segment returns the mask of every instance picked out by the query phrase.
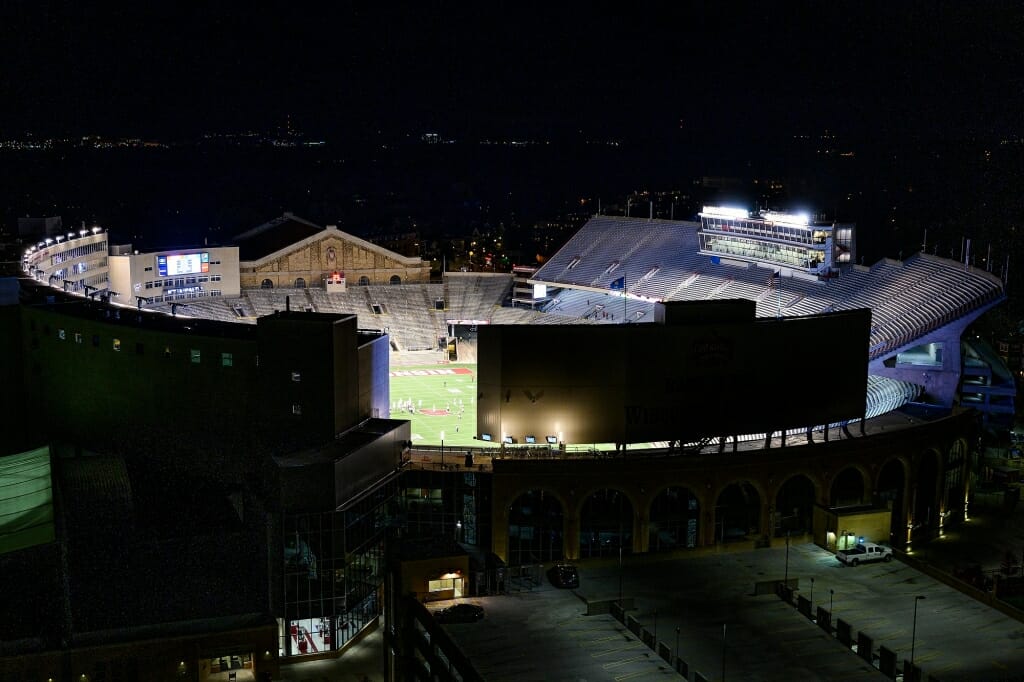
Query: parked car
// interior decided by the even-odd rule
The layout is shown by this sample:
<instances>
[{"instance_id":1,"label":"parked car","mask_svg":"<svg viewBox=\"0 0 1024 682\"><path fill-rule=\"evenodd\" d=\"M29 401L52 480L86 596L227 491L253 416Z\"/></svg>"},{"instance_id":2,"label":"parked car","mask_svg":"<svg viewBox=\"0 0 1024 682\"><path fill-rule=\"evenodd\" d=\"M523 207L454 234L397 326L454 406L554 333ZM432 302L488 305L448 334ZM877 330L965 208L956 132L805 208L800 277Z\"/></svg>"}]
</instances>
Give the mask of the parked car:
<instances>
[{"instance_id":1,"label":"parked car","mask_svg":"<svg viewBox=\"0 0 1024 682\"><path fill-rule=\"evenodd\" d=\"M552 585L561 588L579 588L579 576L576 566L569 564L560 563L553 566L548 572L548 578Z\"/></svg>"},{"instance_id":2,"label":"parked car","mask_svg":"<svg viewBox=\"0 0 1024 682\"><path fill-rule=\"evenodd\" d=\"M460 603L435 612L434 617L436 622L448 624L455 623L471 623L483 619L484 615L484 608L478 605L469 603Z\"/></svg>"},{"instance_id":3,"label":"parked car","mask_svg":"<svg viewBox=\"0 0 1024 682\"><path fill-rule=\"evenodd\" d=\"M873 543L858 543L855 546L845 550L841 550L836 553L836 557L840 562L853 566L857 566L858 564L873 561L885 561L887 562L892 560L893 552L891 548Z\"/></svg>"}]
</instances>

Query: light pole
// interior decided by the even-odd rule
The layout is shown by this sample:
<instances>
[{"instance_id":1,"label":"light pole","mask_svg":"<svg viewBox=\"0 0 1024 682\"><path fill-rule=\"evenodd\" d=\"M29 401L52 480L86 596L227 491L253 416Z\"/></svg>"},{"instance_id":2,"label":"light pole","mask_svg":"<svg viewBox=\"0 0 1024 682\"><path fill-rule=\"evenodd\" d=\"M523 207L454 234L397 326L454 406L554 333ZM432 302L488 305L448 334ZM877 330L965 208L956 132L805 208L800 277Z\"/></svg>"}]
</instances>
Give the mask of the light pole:
<instances>
[{"instance_id":1,"label":"light pole","mask_svg":"<svg viewBox=\"0 0 1024 682\"><path fill-rule=\"evenodd\" d=\"M910 661L912 667L914 664L916 637L916 622L918 606L918 602L926 598L924 595L917 595L914 599L914 609L913 616L912 635L911 654Z\"/></svg>"},{"instance_id":2,"label":"light pole","mask_svg":"<svg viewBox=\"0 0 1024 682\"><path fill-rule=\"evenodd\" d=\"M675 655L677 659L680 657L679 647L679 643L680 631L681 629L678 625L675 629L676 638L675 643Z\"/></svg>"},{"instance_id":3,"label":"light pole","mask_svg":"<svg viewBox=\"0 0 1024 682\"><path fill-rule=\"evenodd\" d=\"M832 617L833 607L834 590L835 589L831 588L829 589L830 595L830 609L829 607L830 618ZM834 620L834 618L831 619Z\"/></svg>"},{"instance_id":4,"label":"light pole","mask_svg":"<svg viewBox=\"0 0 1024 682\"><path fill-rule=\"evenodd\" d=\"M722 657L721 668L721 678L722 682L725 682L726 651L726 646L727 624L723 623Z\"/></svg>"},{"instance_id":5,"label":"light pole","mask_svg":"<svg viewBox=\"0 0 1024 682\"><path fill-rule=\"evenodd\" d=\"M790 537L790 533L788 530L786 533L786 551L785 568L785 572L784 583L787 588L789 587L788 580L788 567L789 557Z\"/></svg>"}]
</instances>

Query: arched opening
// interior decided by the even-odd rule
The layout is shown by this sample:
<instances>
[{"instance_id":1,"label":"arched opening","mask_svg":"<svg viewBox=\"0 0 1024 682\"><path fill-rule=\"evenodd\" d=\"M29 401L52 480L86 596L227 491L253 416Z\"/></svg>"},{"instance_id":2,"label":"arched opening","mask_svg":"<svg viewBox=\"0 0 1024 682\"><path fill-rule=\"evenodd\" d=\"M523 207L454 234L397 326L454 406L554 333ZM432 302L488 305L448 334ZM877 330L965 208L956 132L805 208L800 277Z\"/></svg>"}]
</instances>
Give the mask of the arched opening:
<instances>
[{"instance_id":1,"label":"arched opening","mask_svg":"<svg viewBox=\"0 0 1024 682\"><path fill-rule=\"evenodd\" d=\"M761 503L759 492L748 482L732 483L722 491L717 500L715 510L715 529L717 542L727 542L743 540L759 534Z\"/></svg>"},{"instance_id":2,"label":"arched opening","mask_svg":"<svg viewBox=\"0 0 1024 682\"><path fill-rule=\"evenodd\" d=\"M862 473L854 467L848 467L837 474L832 484L830 492L830 507L841 507L858 506L864 504L865 485Z\"/></svg>"},{"instance_id":3,"label":"arched opening","mask_svg":"<svg viewBox=\"0 0 1024 682\"><path fill-rule=\"evenodd\" d=\"M913 522L911 537L912 541L927 540L933 536L932 530L937 530L938 524L939 502L936 498L936 494L938 475L938 454L933 451L927 451L921 458L914 487Z\"/></svg>"},{"instance_id":4,"label":"arched opening","mask_svg":"<svg viewBox=\"0 0 1024 682\"><path fill-rule=\"evenodd\" d=\"M681 548L696 548L699 535L699 503L692 491L684 487L669 487L661 492L651 503L649 518L649 543L648 548L650 552L665 551Z\"/></svg>"},{"instance_id":5,"label":"arched opening","mask_svg":"<svg viewBox=\"0 0 1024 682\"><path fill-rule=\"evenodd\" d=\"M397 275L393 275L388 282L392 285L400 285L401 283L401 277Z\"/></svg>"},{"instance_id":6,"label":"arched opening","mask_svg":"<svg viewBox=\"0 0 1024 682\"><path fill-rule=\"evenodd\" d=\"M509 508L508 535L509 547L508 562L510 566L535 564L563 559L563 511L561 503L552 493L544 490L530 490L517 497Z\"/></svg>"},{"instance_id":7,"label":"arched opening","mask_svg":"<svg viewBox=\"0 0 1024 682\"><path fill-rule=\"evenodd\" d=\"M781 487L776 495L775 504L776 517L774 527L774 536L779 537L809 534L813 532L813 511L815 500L815 488L813 483L806 475L798 474L788 479Z\"/></svg>"},{"instance_id":8,"label":"arched opening","mask_svg":"<svg viewBox=\"0 0 1024 682\"><path fill-rule=\"evenodd\" d=\"M268 278L269 279L263 279L261 283L261 289L271 289L273 288L273 284L272 280Z\"/></svg>"},{"instance_id":9,"label":"arched opening","mask_svg":"<svg viewBox=\"0 0 1024 682\"><path fill-rule=\"evenodd\" d=\"M905 480L905 472L903 464L900 460L894 458L888 461L882 468L879 474L876 489L876 494L879 504L888 506L891 510L891 518L889 542L895 546L901 547L905 544L906 534L905 530L907 521L903 513Z\"/></svg>"},{"instance_id":10,"label":"arched opening","mask_svg":"<svg viewBox=\"0 0 1024 682\"><path fill-rule=\"evenodd\" d=\"M370 284L370 281L368 277L364 275L360 277L358 281L358 285L362 286L366 286Z\"/></svg>"},{"instance_id":11,"label":"arched opening","mask_svg":"<svg viewBox=\"0 0 1024 682\"><path fill-rule=\"evenodd\" d=\"M300 277L295 279L294 283L294 287L300 289L306 288L306 283L304 278Z\"/></svg>"},{"instance_id":12,"label":"arched opening","mask_svg":"<svg viewBox=\"0 0 1024 682\"><path fill-rule=\"evenodd\" d=\"M599 556L617 556L621 548L623 552L630 553L632 549L633 510L631 502L623 492L612 489L603 489L593 493L585 500L580 515L580 558Z\"/></svg>"}]
</instances>

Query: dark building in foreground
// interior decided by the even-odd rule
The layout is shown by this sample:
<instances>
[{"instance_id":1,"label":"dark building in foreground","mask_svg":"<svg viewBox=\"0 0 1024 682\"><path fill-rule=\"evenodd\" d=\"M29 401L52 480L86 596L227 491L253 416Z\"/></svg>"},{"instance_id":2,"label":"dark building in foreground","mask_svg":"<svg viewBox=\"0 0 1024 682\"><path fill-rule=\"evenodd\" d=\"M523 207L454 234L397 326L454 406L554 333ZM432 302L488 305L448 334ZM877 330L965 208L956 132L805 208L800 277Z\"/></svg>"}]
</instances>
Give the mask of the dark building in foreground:
<instances>
[{"instance_id":1,"label":"dark building in foreground","mask_svg":"<svg viewBox=\"0 0 1024 682\"><path fill-rule=\"evenodd\" d=\"M0 314L5 325L3 375L15 400L4 401L12 420L0 459L4 515L0 520L0 570L5 611L15 617L0 619L0 680L205 679L211 674L240 668L261 679L276 676L281 656L336 650L374 621L380 611L382 541L386 528L379 511L393 499L393 483L409 441L408 422L387 421L388 391L386 334L357 330L355 316L285 312L263 318L254 326L181 319L110 306L24 281L20 290L9 286Z\"/></svg>"}]
</instances>

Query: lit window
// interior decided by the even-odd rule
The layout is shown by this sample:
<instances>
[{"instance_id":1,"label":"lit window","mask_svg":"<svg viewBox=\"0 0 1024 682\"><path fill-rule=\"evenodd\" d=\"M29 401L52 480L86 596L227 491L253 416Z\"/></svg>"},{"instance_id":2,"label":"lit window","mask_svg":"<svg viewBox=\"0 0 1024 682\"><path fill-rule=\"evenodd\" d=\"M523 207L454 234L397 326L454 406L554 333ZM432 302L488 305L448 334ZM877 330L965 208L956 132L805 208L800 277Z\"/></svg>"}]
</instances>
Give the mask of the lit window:
<instances>
[{"instance_id":1,"label":"lit window","mask_svg":"<svg viewBox=\"0 0 1024 682\"><path fill-rule=\"evenodd\" d=\"M301 373L297 371L292 371L291 374L291 380L294 382L301 382Z\"/></svg>"},{"instance_id":2,"label":"lit window","mask_svg":"<svg viewBox=\"0 0 1024 682\"><path fill-rule=\"evenodd\" d=\"M226 352L222 352L222 366L229 367L233 366L233 354Z\"/></svg>"},{"instance_id":3,"label":"lit window","mask_svg":"<svg viewBox=\"0 0 1024 682\"><path fill-rule=\"evenodd\" d=\"M172 353L170 348L169 346L165 346L164 353L164 357L166 358L170 358Z\"/></svg>"},{"instance_id":4,"label":"lit window","mask_svg":"<svg viewBox=\"0 0 1024 682\"><path fill-rule=\"evenodd\" d=\"M58 329L58 337L61 341L66 339L66 333L64 329Z\"/></svg>"},{"instance_id":5,"label":"lit window","mask_svg":"<svg viewBox=\"0 0 1024 682\"><path fill-rule=\"evenodd\" d=\"M295 415L301 415L302 413L302 409L301 404L295 403L293 404L292 405L292 414Z\"/></svg>"},{"instance_id":6,"label":"lit window","mask_svg":"<svg viewBox=\"0 0 1024 682\"><path fill-rule=\"evenodd\" d=\"M120 339L114 338L112 341L112 347L114 351L120 351L121 349L121 344Z\"/></svg>"},{"instance_id":7,"label":"lit window","mask_svg":"<svg viewBox=\"0 0 1024 682\"><path fill-rule=\"evenodd\" d=\"M199 364L201 361L201 351L198 349L190 349L190 355L191 363L195 364Z\"/></svg>"},{"instance_id":8,"label":"lit window","mask_svg":"<svg viewBox=\"0 0 1024 682\"><path fill-rule=\"evenodd\" d=\"M75 343L79 344L83 343L83 336L81 333L75 332L74 337Z\"/></svg>"}]
</instances>

